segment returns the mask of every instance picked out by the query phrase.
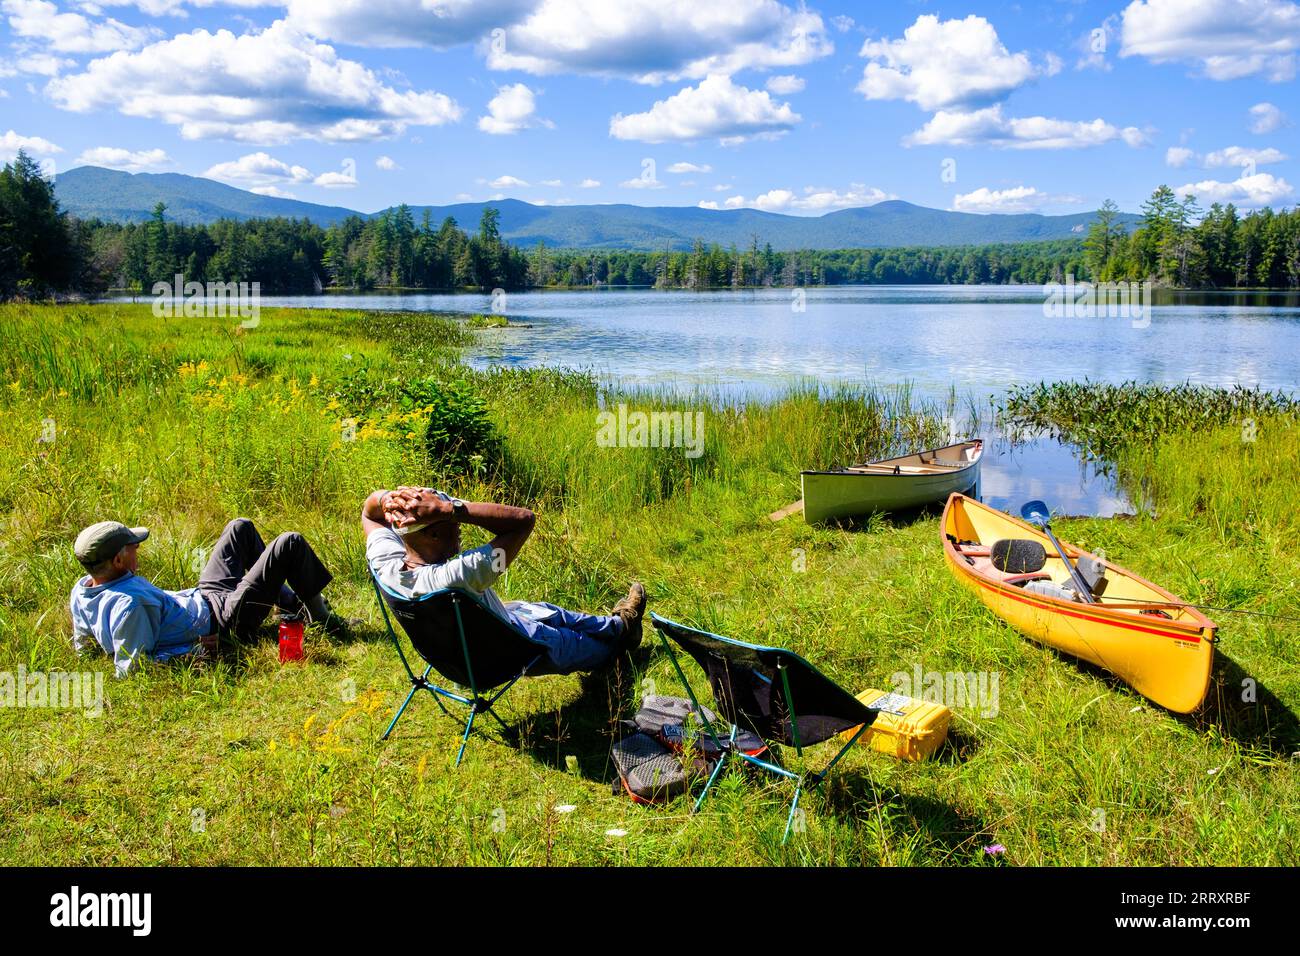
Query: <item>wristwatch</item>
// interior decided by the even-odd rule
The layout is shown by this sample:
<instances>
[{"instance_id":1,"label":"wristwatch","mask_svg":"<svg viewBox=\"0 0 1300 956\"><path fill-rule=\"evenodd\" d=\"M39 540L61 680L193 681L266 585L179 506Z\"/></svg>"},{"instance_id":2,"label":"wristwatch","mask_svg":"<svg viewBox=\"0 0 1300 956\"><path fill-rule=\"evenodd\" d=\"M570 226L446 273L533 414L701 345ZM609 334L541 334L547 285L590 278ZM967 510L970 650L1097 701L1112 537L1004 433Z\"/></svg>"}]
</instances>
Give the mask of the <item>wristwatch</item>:
<instances>
[{"instance_id":1,"label":"wristwatch","mask_svg":"<svg viewBox=\"0 0 1300 956\"><path fill-rule=\"evenodd\" d=\"M452 506L453 514L456 518L461 519L467 516L468 510L467 504L463 500L453 497L450 500Z\"/></svg>"}]
</instances>

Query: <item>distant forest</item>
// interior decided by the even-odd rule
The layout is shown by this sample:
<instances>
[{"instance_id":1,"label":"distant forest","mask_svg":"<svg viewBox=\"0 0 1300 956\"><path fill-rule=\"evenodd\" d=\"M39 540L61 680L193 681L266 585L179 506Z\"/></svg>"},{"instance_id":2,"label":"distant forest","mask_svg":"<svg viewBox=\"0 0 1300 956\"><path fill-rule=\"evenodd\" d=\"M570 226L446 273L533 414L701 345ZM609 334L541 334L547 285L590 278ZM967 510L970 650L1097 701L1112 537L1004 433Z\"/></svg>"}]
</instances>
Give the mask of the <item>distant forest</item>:
<instances>
[{"instance_id":1,"label":"distant forest","mask_svg":"<svg viewBox=\"0 0 1300 956\"><path fill-rule=\"evenodd\" d=\"M123 224L75 219L60 210L51 185L34 161L21 152L0 171L0 299L100 294L114 288L149 294L153 284L182 273L187 281L259 282L263 294L310 293L328 290L414 289L423 290L627 287L694 289L853 284L910 284L1049 283L1074 275L1078 280L1142 281L1178 288L1300 287L1300 211L1261 209L1241 217L1232 205L1200 209L1193 196L1179 200L1168 186L1160 186L1143 207L1143 222L1130 233L1117 221L1117 206L1107 200L1084 236L1076 240L952 247L775 251L756 234L746 249L696 243L692 251L580 251L514 247L500 238L498 210L488 207L472 235L450 217L435 226L426 216L418 225L405 204L370 218L352 216L326 229L303 219L224 220L192 227L168 220L162 203L147 222Z\"/></svg>"}]
</instances>

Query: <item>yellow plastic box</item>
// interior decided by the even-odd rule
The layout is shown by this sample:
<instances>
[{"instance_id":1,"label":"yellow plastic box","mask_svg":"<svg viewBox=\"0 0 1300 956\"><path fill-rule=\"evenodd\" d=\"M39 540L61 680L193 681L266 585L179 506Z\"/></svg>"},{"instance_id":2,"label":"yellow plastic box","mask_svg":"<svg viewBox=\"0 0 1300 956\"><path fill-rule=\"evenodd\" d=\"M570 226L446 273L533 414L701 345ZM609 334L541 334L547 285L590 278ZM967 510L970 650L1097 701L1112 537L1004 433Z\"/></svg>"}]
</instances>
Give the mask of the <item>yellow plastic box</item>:
<instances>
[{"instance_id":1,"label":"yellow plastic box","mask_svg":"<svg viewBox=\"0 0 1300 956\"><path fill-rule=\"evenodd\" d=\"M880 713L859 739L859 744L900 759L918 762L933 755L946 739L952 716L951 709L942 704L923 701L895 693L869 689L857 695L857 699ZM847 741L857 731L856 727L840 734Z\"/></svg>"}]
</instances>

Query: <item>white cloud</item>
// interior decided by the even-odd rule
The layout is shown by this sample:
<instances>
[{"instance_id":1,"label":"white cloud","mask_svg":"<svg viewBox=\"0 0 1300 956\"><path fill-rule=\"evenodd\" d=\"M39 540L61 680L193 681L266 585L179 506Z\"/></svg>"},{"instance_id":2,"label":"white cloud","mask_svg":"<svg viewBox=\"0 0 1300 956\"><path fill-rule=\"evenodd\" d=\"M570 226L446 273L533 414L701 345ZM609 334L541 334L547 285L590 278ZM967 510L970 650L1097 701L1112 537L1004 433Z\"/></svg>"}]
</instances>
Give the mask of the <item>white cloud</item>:
<instances>
[{"instance_id":1,"label":"white cloud","mask_svg":"<svg viewBox=\"0 0 1300 956\"><path fill-rule=\"evenodd\" d=\"M300 165L291 165L264 152L256 152L242 156L236 160L215 164L202 174L204 177L255 190L259 188L290 183L305 183L313 181L313 173Z\"/></svg>"},{"instance_id":2,"label":"white cloud","mask_svg":"<svg viewBox=\"0 0 1300 956\"><path fill-rule=\"evenodd\" d=\"M33 74L51 77L56 76L63 70L76 65L76 60L69 58L61 57L48 53L31 53L19 57L13 64L14 72Z\"/></svg>"},{"instance_id":3,"label":"white cloud","mask_svg":"<svg viewBox=\"0 0 1300 956\"><path fill-rule=\"evenodd\" d=\"M579 184L579 188L589 189L598 187L601 185L600 181L590 178L584 178Z\"/></svg>"},{"instance_id":4,"label":"white cloud","mask_svg":"<svg viewBox=\"0 0 1300 956\"><path fill-rule=\"evenodd\" d=\"M260 195L277 198L296 199L296 194L272 185L252 187L247 191Z\"/></svg>"},{"instance_id":5,"label":"white cloud","mask_svg":"<svg viewBox=\"0 0 1300 956\"><path fill-rule=\"evenodd\" d=\"M1182 147L1170 147L1166 153L1166 164L1172 167L1180 168L1193 162L1205 168L1248 167L1252 173L1256 166L1282 162L1288 159L1286 155L1272 147L1258 149L1233 145L1201 155L1188 148Z\"/></svg>"},{"instance_id":6,"label":"white cloud","mask_svg":"<svg viewBox=\"0 0 1300 956\"><path fill-rule=\"evenodd\" d=\"M491 181L488 185L495 189L514 188L527 188L530 184L526 181L512 175L500 175Z\"/></svg>"},{"instance_id":7,"label":"white cloud","mask_svg":"<svg viewBox=\"0 0 1300 956\"><path fill-rule=\"evenodd\" d=\"M1209 180L1186 184L1175 189L1178 195L1195 195L1200 203L1207 204L1215 202L1232 203L1245 208L1253 208L1276 204L1293 196L1294 191L1287 181L1267 173L1257 173L1250 176L1244 176L1232 182Z\"/></svg>"},{"instance_id":8,"label":"white cloud","mask_svg":"<svg viewBox=\"0 0 1300 956\"><path fill-rule=\"evenodd\" d=\"M329 189L352 188L357 185L357 180L353 174L345 172L325 172L315 177L312 181L313 185Z\"/></svg>"},{"instance_id":9,"label":"white cloud","mask_svg":"<svg viewBox=\"0 0 1300 956\"><path fill-rule=\"evenodd\" d=\"M707 164L697 164L683 161L671 164L666 171L672 174L707 173L712 172L712 167Z\"/></svg>"},{"instance_id":10,"label":"white cloud","mask_svg":"<svg viewBox=\"0 0 1300 956\"><path fill-rule=\"evenodd\" d=\"M665 184L660 181L652 175L644 175L636 178L621 182L620 186L624 188L639 189L658 189L665 188Z\"/></svg>"},{"instance_id":11,"label":"white cloud","mask_svg":"<svg viewBox=\"0 0 1300 956\"><path fill-rule=\"evenodd\" d=\"M856 24L852 17L845 15L836 15L830 19L837 31L844 33L851 29Z\"/></svg>"},{"instance_id":12,"label":"white cloud","mask_svg":"<svg viewBox=\"0 0 1300 956\"><path fill-rule=\"evenodd\" d=\"M1003 100L1012 92L1051 67L1035 68L1026 52L1011 54L999 39L994 27L983 17L971 15L962 20L940 21L935 15L920 15L899 40L866 40L859 54L869 59L857 88L868 100L908 100L927 110L981 106Z\"/></svg>"},{"instance_id":13,"label":"white cloud","mask_svg":"<svg viewBox=\"0 0 1300 956\"><path fill-rule=\"evenodd\" d=\"M558 179L549 179L540 181L540 185L548 187L563 187L563 181Z\"/></svg>"},{"instance_id":14,"label":"white cloud","mask_svg":"<svg viewBox=\"0 0 1300 956\"><path fill-rule=\"evenodd\" d=\"M1265 101L1251 106L1249 112L1251 119L1249 128L1252 133L1262 135L1274 132L1288 123L1284 112L1273 104Z\"/></svg>"},{"instance_id":15,"label":"white cloud","mask_svg":"<svg viewBox=\"0 0 1300 956\"><path fill-rule=\"evenodd\" d=\"M133 151L116 147L97 147L83 151L73 163L77 165L90 165L125 171L133 173L162 167L171 164L172 160L163 149L157 148L147 150Z\"/></svg>"},{"instance_id":16,"label":"white cloud","mask_svg":"<svg viewBox=\"0 0 1300 956\"><path fill-rule=\"evenodd\" d=\"M304 138L333 142L365 141L400 134L412 125L439 125L459 119L462 110L448 96L430 91L399 91L382 83L371 70L277 21L264 31L237 36L223 29L214 34L201 29L148 46L135 53L120 52L91 62L83 72L51 80L45 91L59 107L81 113L115 108L125 115L157 119L177 126L185 139L225 138L243 142L274 144Z\"/></svg>"},{"instance_id":17,"label":"white cloud","mask_svg":"<svg viewBox=\"0 0 1300 956\"><path fill-rule=\"evenodd\" d=\"M37 136L23 136L10 129L0 137L0 162L8 162L13 160L20 149L34 157L51 155L62 152L62 148L48 140Z\"/></svg>"},{"instance_id":18,"label":"white cloud","mask_svg":"<svg viewBox=\"0 0 1300 956\"><path fill-rule=\"evenodd\" d=\"M834 52L820 16L802 7L793 8L774 0L730 0L726 3L703 3L693 0L542 0L533 13L484 44L489 68L543 74L567 72L625 77L651 84L704 77L716 73L732 74L743 70L799 66Z\"/></svg>"},{"instance_id":19,"label":"white cloud","mask_svg":"<svg viewBox=\"0 0 1300 956\"><path fill-rule=\"evenodd\" d=\"M1020 213L1033 212L1054 198L1034 187L1026 186L1020 186L1001 190L991 190L985 186L968 193L955 195L953 202L953 209L960 212L979 213Z\"/></svg>"},{"instance_id":20,"label":"white cloud","mask_svg":"<svg viewBox=\"0 0 1300 956\"><path fill-rule=\"evenodd\" d=\"M1295 53L1300 47L1300 6L1290 0L1136 0L1123 10L1121 56L1142 56L1156 63L1196 62L1207 77L1222 81L1260 74L1275 82L1290 80L1295 76Z\"/></svg>"},{"instance_id":21,"label":"white cloud","mask_svg":"<svg viewBox=\"0 0 1300 956\"><path fill-rule=\"evenodd\" d=\"M1039 116L1018 118L1004 117L1000 104L972 112L938 111L922 128L904 138L904 145L985 145L1000 148L1023 149L1058 149L1092 147L1118 139L1133 147L1146 145L1148 136L1136 127L1118 128L1099 118L1089 121L1069 121Z\"/></svg>"},{"instance_id":22,"label":"white cloud","mask_svg":"<svg viewBox=\"0 0 1300 956\"><path fill-rule=\"evenodd\" d=\"M815 211L820 211L867 206L888 200L897 199L897 196L874 187L867 187L863 184L853 183L848 190L842 192L832 189L813 187L805 187L803 196L797 198L791 202L792 208Z\"/></svg>"},{"instance_id":23,"label":"white cloud","mask_svg":"<svg viewBox=\"0 0 1300 956\"><path fill-rule=\"evenodd\" d=\"M102 13L102 7L113 7L122 6L133 7L150 16L170 15L180 17L188 17L187 7L204 8L215 6L224 6L242 8L257 8L269 6L283 6L286 0L76 0L76 5L87 12L97 15Z\"/></svg>"},{"instance_id":24,"label":"white cloud","mask_svg":"<svg viewBox=\"0 0 1300 956\"><path fill-rule=\"evenodd\" d=\"M1272 147L1260 149L1247 148L1234 145L1208 153L1204 159L1204 166L1208 168L1267 165L1284 161L1289 157Z\"/></svg>"},{"instance_id":25,"label":"white cloud","mask_svg":"<svg viewBox=\"0 0 1300 956\"><path fill-rule=\"evenodd\" d=\"M807 85L804 79L795 75L776 75L769 78L765 84L766 89L778 95L792 95L803 91Z\"/></svg>"},{"instance_id":26,"label":"white cloud","mask_svg":"<svg viewBox=\"0 0 1300 956\"><path fill-rule=\"evenodd\" d=\"M78 13L60 13L55 4L44 0L3 0L0 5L8 19L10 29L15 36L44 43L49 49L60 52L86 54L136 49L162 33L158 29L132 27L111 18L95 22Z\"/></svg>"},{"instance_id":27,"label":"white cloud","mask_svg":"<svg viewBox=\"0 0 1300 956\"><path fill-rule=\"evenodd\" d=\"M714 200L701 201L697 204L700 208L713 209L755 208L770 212L802 212L816 214L839 209L867 206L898 197L874 187L868 187L860 183L854 183L843 192L830 188L807 186L799 193L787 188L775 188L749 199L740 194L728 197L721 206Z\"/></svg>"},{"instance_id":28,"label":"white cloud","mask_svg":"<svg viewBox=\"0 0 1300 956\"><path fill-rule=\"evenodd\" d=\"M534 125L553 126L550 121L535 118L536 104L534 92L521 82L498 89L497 93L488 103L489 114L479 118L478 127L481 131L495 135L511 134Z\"/></svg>"},{"instance_id":29,"label":"white cloud","mask_svg":"<svg viewBox=\"0 0 1300 956\"><path fill-rule=\"evenodd\" d=\"M386 155L382 155L375 160L376 167L385 171L394 171L401 168L394 160Z\"/></svg>"},{"instance_id":30,"label":"white cloud","mask_svg":"<svg viewBox=\"0 0 1300 956\"><path fill-rule=\"evenodd\" d=\"M618 139L648 142L685 141L716 137L729 144L739 142L757 135L772 135L786 132L802 119L788 104L776 104L767 92L751 90L735 84L726 75L710 75L694 87L687 87L664 100L657 101L649 111L630 115L617 114L610 120L610 134Z\"/></svg>"},{"instance_id":31,"label":"white cloud","mask_svg":"<svg viewBox=\"0 0 1300 956\"><path fill-rule=\"evenodd\" d=\"M425 46L445 48L480 39L496 29L509 27L536 6L535 0L386 0L288 0L288 20L293 26L316 37L354 45L374 47L402 47Z\"/></svg>"},{"instance_id":32,"label":"white cloud","mask_svg":"<svg viewBox=\"0 0 1300 956\"><path fill-rule=\"evenodd\" d=\"M786 189L774 189L755 197L752 201L752 206L764 211L778 211L789 207L797 198L795 193Z\"/></svg>"}]
</instances>

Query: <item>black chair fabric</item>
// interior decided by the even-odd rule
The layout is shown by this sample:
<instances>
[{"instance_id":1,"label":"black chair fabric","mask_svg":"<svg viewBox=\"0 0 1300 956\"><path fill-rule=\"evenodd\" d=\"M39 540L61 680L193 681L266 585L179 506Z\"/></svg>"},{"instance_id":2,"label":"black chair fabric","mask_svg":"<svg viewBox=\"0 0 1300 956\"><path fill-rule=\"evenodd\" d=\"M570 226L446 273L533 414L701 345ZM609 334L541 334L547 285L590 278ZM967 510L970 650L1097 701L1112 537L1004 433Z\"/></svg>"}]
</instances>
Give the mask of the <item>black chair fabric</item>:
<instances>
[{"instance_id":1,"label":"black chair fabric","mask_svg":"<svg viewBox=\"0 0 1300 956\"><path fill-rule=\"evenodd\" d=\"M824 741L849 728L872 723L877 714L799 655L784 649L754 645L691 628L652 614L653 625L679 645L701 666L708 678L718 710L725 719L739 727L750 729L765 740L789 746L796 746L795 731L797 725L799 746L807 746ZM794 711L794 722L788 712L780 669L784 665Z\"/></svg>"},{"instance_id":2,"label":"black chair fabric","mask_svg":"<svg viewBox=\"0 0 1300 956\"><path fill-rule=\"evenodd\" d=\"M519 676L525 667L541 656L529 670L529 676L558 672L551 664L544 645L531 639L487 608L467 592L451 589L414 599L401 598L381 587L386 602L418 653L441 675L465 688L474 684L481 693ZM468 670L457 621L457 607L464 629L473 679Z\"/></svg>"}]
</instances>

